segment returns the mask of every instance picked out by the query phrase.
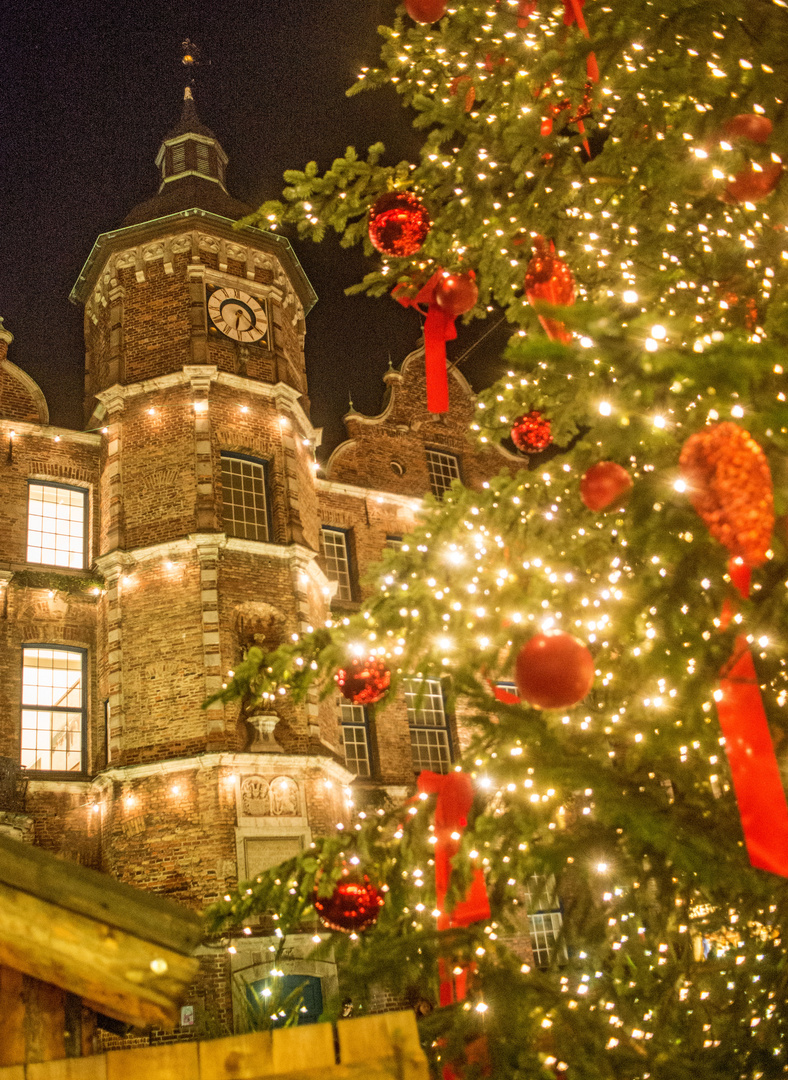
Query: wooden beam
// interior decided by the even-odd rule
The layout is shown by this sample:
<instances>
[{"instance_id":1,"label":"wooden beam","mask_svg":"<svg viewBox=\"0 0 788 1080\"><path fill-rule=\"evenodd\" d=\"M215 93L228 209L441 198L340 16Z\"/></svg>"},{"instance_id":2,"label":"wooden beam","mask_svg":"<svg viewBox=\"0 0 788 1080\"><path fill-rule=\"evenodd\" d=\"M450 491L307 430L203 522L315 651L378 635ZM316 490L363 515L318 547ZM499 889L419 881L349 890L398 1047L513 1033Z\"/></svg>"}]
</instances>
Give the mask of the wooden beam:
<instances>
[{"instance_id":1,"label":"wooden beam","mask_svg":"<svg viewBox=\"0 0 788 1080\"><path fill-rule=\"evenodd\" d=\"M91 1007L125 1022L144 1027L155 1024L171 1027L177 1022L179 1006L196 974L199 962L156 944L138 938L116 927L76 913L0 883L0 963L79 996Z\"/></svg>"},{"instance_id":2,"label":"wooden beam","mask_svg":"<svg viewBox=\"0 0 788 1080\"><path fill-rule=\"evenodd\" d=\"M126 931L150 942L190 955L204 937L204 925L199 915L162 897L126 885L108 876L54 856L38 848L0 835L0 882L61 907Z\"/></svg>"}]
</instances>

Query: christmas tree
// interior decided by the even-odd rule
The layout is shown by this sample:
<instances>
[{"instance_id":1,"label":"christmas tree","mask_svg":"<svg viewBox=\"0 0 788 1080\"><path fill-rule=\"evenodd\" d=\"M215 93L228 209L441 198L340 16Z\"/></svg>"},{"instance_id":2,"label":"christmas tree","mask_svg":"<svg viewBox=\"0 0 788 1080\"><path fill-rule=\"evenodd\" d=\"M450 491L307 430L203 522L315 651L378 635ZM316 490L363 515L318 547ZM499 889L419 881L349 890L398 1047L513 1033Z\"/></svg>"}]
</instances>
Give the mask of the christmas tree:
<instances>
[{"instance_id":1,"label":"christmas tree","mask_svg":"<svg viewBox=\"0 0 788 1080\"><path fill-rule=\"evenodd\" d=\"M784 1033L788 970L782 933L788 914L788 816L777 760L786 731L788 568L783 482L788 435L783 350L788 341L786 191L780 151L788 144L788 14L784 0L714 4L677 0L563 0L407 0L383 35L381 66L361 72L353 93L393 84L424 138L419 161L387 164L383 145L286 175L284 201L261 206L255 223L321 240L329 228L368 250L371 271L358 288L418 305L425 313L429 379L440 412L442 350L458 313L469 320L501 310L512 325L505 379L481 395L471 438L525 449L523 463L473 492L456 483L440 501L427 499L420 528L378 569L362 611L267 654L253 648L222 696L250 701L282 691L298 696L314 681L371 699L401 690L404 676L444 679L470 733L457 769L446 778L426 776L407 805L363 814L306 854L241 887L209 913L215 930L266 914L280 938L323 917L315 948L333 951L342 972L343 994L359 1004L373 982L402 997L413 987L442 1005L422 1020L424 1039L445 1075L764 1078L788 1072ZM564 921L544 955L523 947L527 919L561 907Z\"/></svg>"}]
</instances>

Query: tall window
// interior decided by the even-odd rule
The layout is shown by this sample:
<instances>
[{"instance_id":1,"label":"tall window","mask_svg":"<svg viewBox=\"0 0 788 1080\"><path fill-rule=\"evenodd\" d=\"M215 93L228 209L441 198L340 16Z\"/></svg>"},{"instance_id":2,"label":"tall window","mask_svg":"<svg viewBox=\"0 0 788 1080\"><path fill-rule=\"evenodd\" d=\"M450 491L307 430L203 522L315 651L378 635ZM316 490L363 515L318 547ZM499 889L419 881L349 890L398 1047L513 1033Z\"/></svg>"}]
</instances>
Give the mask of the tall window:
<instances>
[{"instance_id":1,"label":"tall window","mask_svg":"<svg viewBox=\"0 0 788 1080\"><path fill-rule=\"evenodd\" d=\"M531 943L535 965L539 967L548 967L552 962L560 935L563 921L562 915L555 891L555 880L553 876L541 876L533 875L528 881L525 891L529 922ZM566 949L562 942L560 956L566 958Z\"/></svg>"},{"instance_id":2,"label":"tall window","mask_svg":"<svg viewBox=\"0 0 788 1080\"><path fill-rule=\"evenodd\" d=\"M364 707L341 700L339 704L340 720L343 738L346 765L348 769L360 777L370 777L370 763L367 715Z\"/></svg>"},{"instance_id":3,"label":"tall window","mask_svg":"<svg viewBox=\"0 0 788 1080\"><path fill-rule=\"evenodd\" d=\"M85 653L81 650L42 645L23 647L21 738L21 764L28 769L52 771L81 772L84 766L84 738L86 714L85 687Z\"/></svg>"},{"instance_id":4,"label":"tall window","mask_svg":"<svg viewBox=\"0 0 788 1080\"><path fill-rule=\"evenodd\" d=\"M206 144L200 143L196 143L196 154L197 172L210 175L210 155L209 148Z\"/></svg>"},{"instance_id":5,"label":"tall window","mask_svg":"<svg viewBox=\"0 0 788 1080\"><path fill-rule=\"evenodd\" d=\"M87 538L87 493L84 489L48 482L28 481L27 561L47 565L83 569L86 562Z\"/></svg>"},{"instance_id":6,"label":"tall window","mask_svg":"<svg viewBox=\"0 0 788 1080\"><path fill-rule=\"evenodd\" d=\"M405 680L405 697L410 733L413 762L415 771L426 769L441 773L448 772L451 761L451 752L441 684L438 679L414 680Z\"/></svg>"},{"instance_id":7,"label":"tall window","mask_svg":"<svg viewBox=\"0 0 788 1080\"><path fill-rule=\"evenodd\" d=\"M457 456L443 451L427 448L426 455L430 486L432 492L437 498L450 488L453 479L460 479L459 462Z\"/></svg>"},{"instance_id":8,"label":"tall window","mask_svg":"<svg viewBox=\"0 0 788 1080\"><path fill-rule=\"evenodd\" d=\"M248 540L268 541L271 536L270 508L267 490L267 471L265 462L233 454L221 454L222 480L223 518L226 531L231 536Z\"/></svg>"},{"instance_id":9,"label":"tall window","mask_svg":"<svg viewBox=\"0 0 788 1080\"><path fill-rule=\"evenodd\" d=\"M348 548L347 535L344 530L323 526L320 532L320 549L325 573L329 581L335 581L338 585L335 598L341 600L353 600L353 595Z\"/></svg>"}]
</instances>

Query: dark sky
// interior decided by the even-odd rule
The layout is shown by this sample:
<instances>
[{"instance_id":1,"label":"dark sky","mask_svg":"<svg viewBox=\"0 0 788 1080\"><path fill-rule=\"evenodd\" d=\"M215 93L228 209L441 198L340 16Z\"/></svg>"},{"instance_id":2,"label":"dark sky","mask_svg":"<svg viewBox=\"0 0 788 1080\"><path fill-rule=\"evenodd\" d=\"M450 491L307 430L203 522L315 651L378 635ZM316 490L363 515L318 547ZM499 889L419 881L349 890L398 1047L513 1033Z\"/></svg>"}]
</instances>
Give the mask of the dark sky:
<instances>
[{"instance_id":1,"label":"dark sky","mask_svg":"<svg viewBox=\"0 0 788 1080\"><path fill-rule=\"evenodd\" d=\"M180 61L180 42L188 36L200 46L204 63L195 74L195 95L200 118L213 129L229 156L228 189L253 206L281 192L283 171L315 159L323 169L350 144L363 149L380 138L386 143L389 163L414 155L418 144L395 93L387 91L346 99L344 92L361 66L377 63L380 39L375 27L394 18L395 0L237 0L233 4L172 2L88 4L74 0L32 0L16 5L0 0L0 313L15 339L8 356L40 382L49 403L52 424L81 427L82 314L67 297L98 234L117 227L131 207L154 193L157 181L154 159L163 134L177 121L186 76ZM359 279L372 262L356 250L341 249L333 233L322 245L296 241L296 251L320 299L307 320L307 360L314 424L325 425L328 445L340 439L349 392L358 411L374 413L379 409L389 354L397 365L420 338L420 317L387 299L344 298L343 289ZM500 335L492 335L462 368L472 381L482 352L490 353ZM487 329L475 321L452 349L456 357Z\"/></svg>"}]
</instances>

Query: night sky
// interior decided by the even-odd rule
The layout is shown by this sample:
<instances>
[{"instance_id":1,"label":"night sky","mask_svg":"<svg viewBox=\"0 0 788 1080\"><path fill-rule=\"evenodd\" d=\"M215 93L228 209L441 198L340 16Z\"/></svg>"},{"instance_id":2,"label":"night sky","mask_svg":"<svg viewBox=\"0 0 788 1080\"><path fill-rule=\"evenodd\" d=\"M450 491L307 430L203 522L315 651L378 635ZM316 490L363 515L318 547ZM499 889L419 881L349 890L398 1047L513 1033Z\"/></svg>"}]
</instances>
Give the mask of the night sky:
<instances>
[{"instance_id":1,"label":"night sky","mask_svg":"<svg viewBox=\"0 0 788 1080\"><path fill-rule=\"evenodd\" d=\"M362 150L382 138L389 163L415 155L418 143L396 95L388 90L345 98L360 66L377 64L379 49L378 24L393 19L395 0L237 0L232 4L161 2L104 5L33 0L19 6L0 0L0 315L15 338L8 357L34 377L45 392L53 425L82 427L82 313L67 297L98 234L118 227L132 206L156 193L157 177L154 160L162 138L178 119L187 72L180 63L180 44L187 36L199 46L203 63L194 73L198 114L217 136L229 157L227 185L230 193L254 206L281 193L283 172L314 159L323 169L350 144ZM344 437L341 421L350 394L359 412L378 413L389 356L397 366L420 339L420 318L389 299L345 298L342 290L359 279L373 263L359 249L343 250L333 232L321 245L295 240L294 248L320 299L307 319L307 366L314 424L325 427L325 449ZM461 367L476 387L488 377L504 338L492 333ZM461 333L449 355L461 356L489 327L477 321Z\"/></svg>"}]
</instances>

